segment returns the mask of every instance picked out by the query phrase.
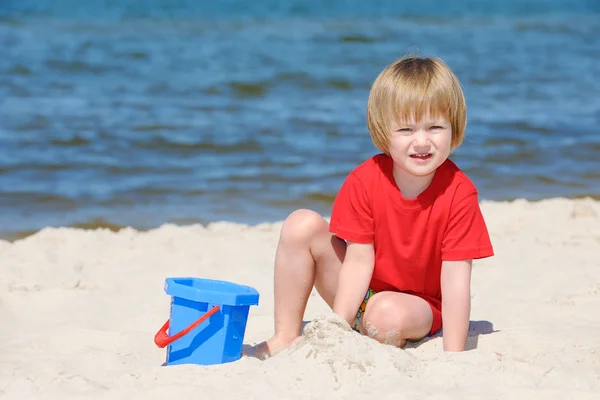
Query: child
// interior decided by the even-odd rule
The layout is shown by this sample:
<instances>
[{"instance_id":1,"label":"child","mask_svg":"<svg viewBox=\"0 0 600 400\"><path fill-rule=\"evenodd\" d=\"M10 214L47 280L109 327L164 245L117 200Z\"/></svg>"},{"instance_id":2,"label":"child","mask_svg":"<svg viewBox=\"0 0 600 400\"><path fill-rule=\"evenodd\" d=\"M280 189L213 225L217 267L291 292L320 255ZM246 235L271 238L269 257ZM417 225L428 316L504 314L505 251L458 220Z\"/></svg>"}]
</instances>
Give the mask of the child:
<instances>
[{"instance_id":1,"label":"child","mask_svg":"<svg viewBox=\"0 0 600 400\"><path fill-rule=\"evenodd\" d=\"M315 212L303 209L292 212L283 224L275 257L274 285L275 305L275 335L262 345L262 352L271 355L287 347L300 335L304 311L313 285L334 312L357 331L383 343L403 347L407 340L419 340L440 330L444 324L443 347L445 351L463 351L466 344L470 313L470 280L472 260L493 256L493 250L485 223L479 207L477 189L469 179L448 157L462 142L466 123L466 105L458 79L442 60L429 58L404 57L389 65L375 80L368 99L367 116L371 138L381 152L356 167L346 178L335 200L329 224Z\"/></svg>"}]
</instances>

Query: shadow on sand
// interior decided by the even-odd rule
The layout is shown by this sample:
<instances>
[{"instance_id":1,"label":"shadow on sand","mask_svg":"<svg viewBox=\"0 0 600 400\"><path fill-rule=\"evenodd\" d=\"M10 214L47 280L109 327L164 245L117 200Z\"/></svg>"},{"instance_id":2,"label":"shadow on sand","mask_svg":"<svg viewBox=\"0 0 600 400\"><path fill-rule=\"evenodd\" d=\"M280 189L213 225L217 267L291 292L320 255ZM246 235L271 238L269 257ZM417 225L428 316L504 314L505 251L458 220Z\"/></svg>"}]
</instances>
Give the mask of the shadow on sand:
<instances>
[{"instance_id":1,"label":"shadow on sand","mask_svg":"<svg viewBox=\"0 0 600 400\"><path fill-rule=\"evenodd\" d=\"M467 341L465 350L467 351L476 349L478 345L478 338L482 335L486 335L494 333L499 332L498 330L494 330L493 323L486 320L480 321L470 321ZM416 348L432 339L438 338L443 336L443 328L441 331L431 337L427 337L421 340L412 342L407 342L406 348Z\"/></svg>"}]
</instances>

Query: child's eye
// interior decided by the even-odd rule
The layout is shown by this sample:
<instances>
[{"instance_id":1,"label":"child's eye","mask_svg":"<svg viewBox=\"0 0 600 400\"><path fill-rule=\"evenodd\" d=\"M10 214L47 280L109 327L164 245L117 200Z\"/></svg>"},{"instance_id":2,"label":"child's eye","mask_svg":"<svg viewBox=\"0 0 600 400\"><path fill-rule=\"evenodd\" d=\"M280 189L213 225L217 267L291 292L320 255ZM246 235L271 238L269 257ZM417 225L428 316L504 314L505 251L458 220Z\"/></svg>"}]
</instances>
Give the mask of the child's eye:
<instances>
[{"instance_id":1,"label":"child's eye","mask_svg":"<svg viewBox=\"0 0 600 400\"><path fill-rule=\"evenodd\" d=\"M412 130L409 128L401 128L397 129L397 132L409 132Z\"/></svg>"},{"instance_id":2,"label":"child's eye","mask_svg":"<svg viewBox=\"0 0 600 400\"><path fill-rule=\"evenodd\" d=\"M441 126L432 126L431 129L434 130L443 129Z\"/></svg>"}]
</instances>

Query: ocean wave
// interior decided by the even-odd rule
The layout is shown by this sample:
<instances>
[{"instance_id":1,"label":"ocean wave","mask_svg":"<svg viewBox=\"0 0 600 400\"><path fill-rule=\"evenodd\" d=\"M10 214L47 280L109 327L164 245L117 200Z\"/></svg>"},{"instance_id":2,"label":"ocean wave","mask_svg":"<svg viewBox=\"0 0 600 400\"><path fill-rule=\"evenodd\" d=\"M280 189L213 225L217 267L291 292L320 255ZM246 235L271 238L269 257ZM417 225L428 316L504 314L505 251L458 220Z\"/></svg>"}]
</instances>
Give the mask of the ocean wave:
<instances>
[{"instance_id":1,"label":"ocean wave","mask_svg":"<svg viewBox=\"0 0 600 400\"><path fill-rule=\"evenodd\" d=\"M162 152L174 152L178 153L191 152L207 152L219 154L244 153L256 153L264 150L264 145L255 140L249 139L239 141L232 143L198 142L178 142L161 137L154 137L156 138L138 140L131 142L133 148L149 150L156 150Z\"/></svg>"}]
</instances>

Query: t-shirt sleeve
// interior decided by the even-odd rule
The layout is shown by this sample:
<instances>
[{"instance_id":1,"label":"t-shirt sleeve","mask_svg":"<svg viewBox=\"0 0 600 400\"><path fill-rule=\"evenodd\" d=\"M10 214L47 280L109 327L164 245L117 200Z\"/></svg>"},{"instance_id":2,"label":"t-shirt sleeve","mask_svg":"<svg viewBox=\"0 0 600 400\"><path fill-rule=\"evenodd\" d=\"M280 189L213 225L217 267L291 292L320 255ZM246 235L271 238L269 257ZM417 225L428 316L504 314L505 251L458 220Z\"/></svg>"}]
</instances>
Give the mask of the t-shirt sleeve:
<instances>
[{"instance_id":1,"label":"t-shirt sleeve","mask_svg":"<svg viewBox=\"0 0 600 400\"><path fill-rule=\"evenodd\" d=\"M450 212L449 220L442 244L442 260L449 261L454 261L485 258L494 255L493 249L486 224L479 205L477 191L468 194L453 205Z\"/></svg>"},{"instance_id":2,"label":"t-shirt sleeve","mask_svg":"<svg viewBox=\"0 0 600 400\"><path fill-rule=\"evenodd\" d=\"M345 241L367 244L373 242L374 234L374 230L370 196L361 179L352 172L346 179L342 185L337 195L333 205L329 231Z\"/></svg>"}]
</instances>

